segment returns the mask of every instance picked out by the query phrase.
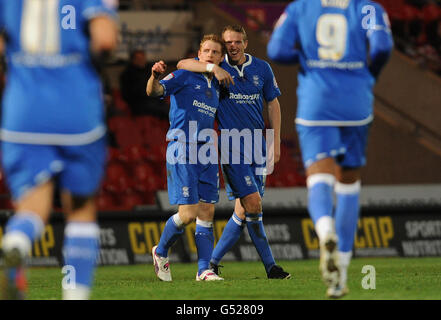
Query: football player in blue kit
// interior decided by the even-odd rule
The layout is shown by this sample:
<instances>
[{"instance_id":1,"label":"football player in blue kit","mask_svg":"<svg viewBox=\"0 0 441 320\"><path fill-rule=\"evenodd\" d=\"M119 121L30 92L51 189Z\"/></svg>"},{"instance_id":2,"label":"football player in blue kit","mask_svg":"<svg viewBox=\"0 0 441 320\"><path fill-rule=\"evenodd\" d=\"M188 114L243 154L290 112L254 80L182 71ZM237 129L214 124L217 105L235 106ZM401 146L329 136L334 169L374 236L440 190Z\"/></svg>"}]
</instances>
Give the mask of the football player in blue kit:
<instances>
[{"instance_id":1,"label":"football player in blue kit","mask_svg":"<svg viewBox=\"0 0 441 320\"><path fill-rule=\"evenodd\" d=\"M196 219L195 241L198 253L198 270L196 274L196 281L218 281L223 279L213 272L209 267L210 260L214 245L213 223L214 213L214 204L219 200L219 178L214 133L214 122L219 103L219 83L212 75L208 74L195 73L184 70L178 70L171 73L160 81L159 76L167 70L164 61L159 61L152 68L152 74L148 81L146 91L149 96L171 96L171 105L169 114L170 122L170 128L167 134L168 145L167 150L167 179L169 199L171 204L178 204L178 212L168 219L158 244L152 248L153 263L155 268L155 273L161 281L172 281L168 255L169 249L183 232L185 227ZM201 61L217 65L223 60L225 50L222 40L216 35L205 35L201 42L198 57ZM207 155L206 160L202 155Z\"/></svg>"},{"instance_id":2,"label":"football player in blue kit","mask_svg":"<svg viewBox=\"0 0 441 320\"><path fill-rule=\"evenodd\" d=\"M24 299L25 285L24 262L32 247L33 241L38 240L42 233L51 213L55 187L60 187L63 210L66 215L63 251L65 264L75 270L75 280L63 289L63 299L89 299L99 247L99 227L96 221L95 195L104 173L106 154L106 132L101 82L94 64L97 60L107 57L117 44L116 27L116 10L111 1L99 0L54 0L50 1L14 0L0 0L0 27L3 31L6 43L7 79L3 99L1 138L2 164L13 199L15 213L8 221L2 243L4 270L2 282L3 299Z\"/></svg>"},{"instance_id":3,"label":"football player in blue kit","mask_svg":"<svg viewBox=\"0 0 441 320\"><path fill-rule=\"evenodd\" d=\"M366 163L365 153L370 125L373 119L373 87L380 72L387 62L393 46L391 31L387 14L379 4L369 0L299 0L289 4L277 23L267 48L268 55L272 60L282 63L299 63L297 96L298 100L296 123L304 165L307 173L308 209L320 242L320 269L324 280L328 287L327 296L337 299L347 293L347 271L351 258L359 211L359 198L361 186L361 169ZM336 200L334 209L334 191Z\"/></svg>"},{"instance_id":4,"label":"football player in blue kit","mask_svg":"<svg viewBox=\"0 0 441 320\"><path fill-rule=\"evenodd\" d=\"M245 52L248 44L246 32L242 26L226 26L221 33L227 49L224 62L218 66L213 65L192 59L181 60L178 64L178 69L186 69L195 72L211 72L223 85L228 86L228 94L226 98L221 100L217 116L221 137L219 141L222 169L224 176L228 198L235 201L234 213L228 222L214 250L211 260L211 268L219 274L219 263L224 256L234 245L239 239L245 224L252 241L264 265L268 279L288 279L291 275L276 264L264 229L263 220L262 199L264 192L267 162L265 164L266 152L266 144L265 139L253 137L245 143L246 139L240 139L240 144L235 145L233 140L237 140L242 133L265 129L263 114L264 102L267 102L270 126L274 130L273 157L273 163L279 162L280 156L280 130L281 122L280 105L277 97L281 94L270 65L266 62ZM261 155L262 159L255 157L255 147ZM225 131L231 136L223 140Z\"/></svg>"}]
</instances>

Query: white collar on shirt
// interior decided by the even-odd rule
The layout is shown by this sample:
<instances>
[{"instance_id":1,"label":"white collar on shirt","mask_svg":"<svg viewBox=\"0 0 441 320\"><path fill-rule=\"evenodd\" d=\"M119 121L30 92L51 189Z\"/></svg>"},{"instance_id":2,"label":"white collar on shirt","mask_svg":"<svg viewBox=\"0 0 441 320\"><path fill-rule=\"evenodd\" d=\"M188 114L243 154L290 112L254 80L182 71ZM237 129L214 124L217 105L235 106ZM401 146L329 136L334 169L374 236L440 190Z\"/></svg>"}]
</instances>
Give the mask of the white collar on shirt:
<instances>
[{"instance_id":1,"label":"white collar on shirt","mask_svg":"<svg viewBox=\"0 0 441 320\"><path fill-rule=\"evenodd\" d=\"M236 69L240 77L243 77L244 75L244 68L252 63L252 56L248 54L245 53L245 56L248 57L248 60L244 63L242 65L241 71L237 65L231 65L229 61L228 54L225 55L225 61L232 67Z\"/></svg>"}]
</instances>

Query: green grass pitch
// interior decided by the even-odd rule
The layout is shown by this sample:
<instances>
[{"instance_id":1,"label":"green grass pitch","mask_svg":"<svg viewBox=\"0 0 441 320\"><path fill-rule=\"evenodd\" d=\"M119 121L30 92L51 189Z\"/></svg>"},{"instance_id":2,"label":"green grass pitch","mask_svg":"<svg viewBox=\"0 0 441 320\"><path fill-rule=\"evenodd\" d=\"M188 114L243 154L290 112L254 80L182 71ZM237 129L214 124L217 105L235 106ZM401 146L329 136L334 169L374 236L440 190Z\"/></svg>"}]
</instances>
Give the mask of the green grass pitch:
<instances>
[{"instance_id":1,"label":"green grass pitch","mask_svg":"<svg viewBox=\"0 0 441 320\"><path fill-rule=\"evenodd\" d=\"M280 261L278 263L293 275L290 280L268 280L261 262L225 262L220 274L226 279L222 282L195 282L197 263L171 263L173 282L168 283L162 282L156 278L152 265L110 266L99 267L96 272L95 283L91 298L97 300L316 300L325 299L325 288L318 270L318 260ZM441 258L354 258L350 264L348 286L351 292L341 299L368 300L376 300L441 299ZM46 300L61 299L61 284L63 276L60 268L30 268L27 273L29 282L28 299ZM374 275L370 273L361 273L364 265L372 265L375 269L375 289L364 289L362 285L363 277ZM372 278L367 283L372 285Z\"/></svg>"}]
</instances>

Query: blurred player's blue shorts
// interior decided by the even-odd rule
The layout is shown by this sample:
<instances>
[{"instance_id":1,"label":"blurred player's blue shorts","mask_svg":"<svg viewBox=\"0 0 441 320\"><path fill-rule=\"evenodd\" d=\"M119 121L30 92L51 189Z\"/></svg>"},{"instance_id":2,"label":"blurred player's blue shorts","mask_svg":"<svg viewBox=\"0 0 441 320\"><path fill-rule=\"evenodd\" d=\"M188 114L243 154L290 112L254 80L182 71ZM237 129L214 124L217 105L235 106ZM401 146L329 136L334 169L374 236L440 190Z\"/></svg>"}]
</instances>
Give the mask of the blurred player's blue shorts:
<instances>
[{"instance_id":1,"label":"blurred player's blue shorts","mask_svg":"<svg viewBox=\"0 0 441 320\"><path fill-rule=\"evenodd\" d=\"M71 195L82 196L87 196L91 195L97 191L104 173L107 153L106 147L107 143L106 138L102 138L94 142L86 145L76 146L57 146L25 144L2 142L2 166L7 179L8 185L14 200L18 200L28 191L34 187L43 183L56 176L57 185L60 189L70 191Z\"/></svg>"},{"instance_id":2,"label":"blurred player's blue shorts","mask_svg":"<svg viewBox=\"0 0 441 320\"><path fill-rule=\"evenodd\" d=\"M219 173L217 160L210 163L202 164L199 162L191 164L188 156L189 148L189 144L175 141L171 141L168 145L167 150L167 159L166 163L167 171L167 180L169 200L170 204L175 205L196 204L200 201L206 203L217 203L219 199ZM171 152L173 158L179 162L175 163L170 157ZM198 144L197 148L198 152L203 145ZM185 161L183 158L185 153L187 155Z\"/></svg>"},{"instance_id":3,"label":"blurred player's blue shorts","mask_svg":"<svg viewBox=\"0 0 441 320\"><path fill-rule=\"evenodd\" d=\"M266 174L262 175L258 174L258 170L262 170L266 165L246 164L222 164L222 169L225 185L226 192L229 200L233 200L237 198L242 198L252 193L259 192L260 196L263 197L265 188Z\"/></svg>"},{"instance_id":4,"label":"blurred player's blue shorts","mask_svg":"<svg viewBox=\"0 0 441 320\"><path fill-rule=\"evenodd\" d=\"M356 168L364 166L366 162L365 156L367 144L370 125L358 126L337 127L325 126L305 126L297 124L296 127L302 153L302 157L305 168L317 161L329 157L335 158L338 164L343 167L352 168Z\"/></svg>"}]
</instances>

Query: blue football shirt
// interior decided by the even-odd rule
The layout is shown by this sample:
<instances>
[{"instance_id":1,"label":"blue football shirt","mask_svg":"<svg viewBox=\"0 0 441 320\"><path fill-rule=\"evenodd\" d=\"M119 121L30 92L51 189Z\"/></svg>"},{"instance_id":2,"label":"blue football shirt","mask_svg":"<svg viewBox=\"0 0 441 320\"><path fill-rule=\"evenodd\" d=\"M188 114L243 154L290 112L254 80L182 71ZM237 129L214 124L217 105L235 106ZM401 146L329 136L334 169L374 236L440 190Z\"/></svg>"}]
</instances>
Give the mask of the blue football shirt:
<instances>
[{"instance_id":1,"label":"blue football shirt","mask_svg":"<svg viewBox=\"0 0 441 320\"><path fill-rule=\"evenodd\" d=\"M95 17L105 15L116 19L115 0L50 0L44 1L22 0L0 0L0 28L6 33L6 59L8 66L7 81L4 93L1 136L4 141L21 143L70 145L79 145L93 142L105 134L104 115L101 86L99 76L92 64L90 52L90 39L88 35L88 22Z\"/></svg>"},{"instance_id":2,"label":"blue football shirt","mask_svg":"<svg viewBox=\"0 0 441 320\"><path fill-rule=\"evenodd\" d=\"M171 73L164 78L160 82L164 88L164 96L170 96L170 110L169 114L170 128L167 134L167 140L171 141L192 142L209 142L213 137L209 134L213 132L214 122L219 105L219 86L218 82L214 77L211 79L204 74L191 72L186 70L178 70ZM212 129L207 131L202 131L205 129Z\"/></svg>"},{"instance_id":3,"label":"blue football shirt","mask_svg":"<svg viewBox=\"0 0 441 320\"><path fill-rule=\"evenodd\" d=\"M246 61L240 66L230 64L227 54L220 66L228 72L234 79L236 85L230 85L228 95L225 99L221 99L217 117L220 129L236 129L240 131L243 129L265 129L263 114L264 101L271 101L281 95L273 72L269 64L265 61L248 54L246 54Z\"/></svg>"},{"instance_id":4,"label":"blue football shirt","mask_svg":"<svg viewBox=\"0 0 441 320\"><path fill-rule=\"evenodd\" d=\"M276 25L271 41L279 42L290 48L296 48L299 53L298 57L301 68L298 74L299 85L297 89L298 105L296 123L309 126L334 125L365 125L373 119L373 96L372 91L375 80L369 69L368 61L369 43L372 35L379 32L385 34L386 44L392 43L389 20L384 10L379 4L369 0L300 0L290 3Z\"/></svg>"}]
</instances>

